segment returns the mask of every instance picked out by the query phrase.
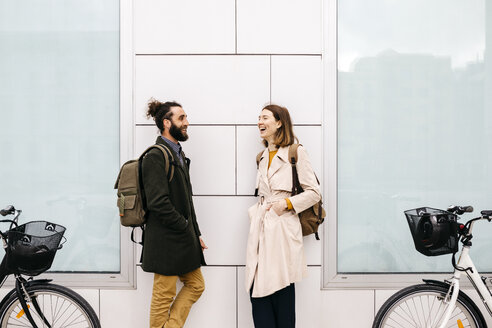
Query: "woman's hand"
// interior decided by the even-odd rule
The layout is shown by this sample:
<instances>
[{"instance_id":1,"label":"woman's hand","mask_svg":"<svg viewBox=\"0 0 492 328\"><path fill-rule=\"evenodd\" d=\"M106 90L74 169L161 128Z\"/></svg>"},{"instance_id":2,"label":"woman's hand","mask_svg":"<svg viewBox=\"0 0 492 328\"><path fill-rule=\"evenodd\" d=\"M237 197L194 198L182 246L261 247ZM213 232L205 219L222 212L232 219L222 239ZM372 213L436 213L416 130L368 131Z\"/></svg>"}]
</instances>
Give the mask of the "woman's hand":
<instances>
[{"instance_id":1,"label":"woman's hand","mask_svg":"<svg viewBox=\"0 0 492 328\"><path fill-rule=\"evenodd\" d=\"M280 216L286 212L287 212L287 202L284 200L279 200L272 204L268 209L268 210L273 209L278 216Z\"/></svg>"}]
</instances>

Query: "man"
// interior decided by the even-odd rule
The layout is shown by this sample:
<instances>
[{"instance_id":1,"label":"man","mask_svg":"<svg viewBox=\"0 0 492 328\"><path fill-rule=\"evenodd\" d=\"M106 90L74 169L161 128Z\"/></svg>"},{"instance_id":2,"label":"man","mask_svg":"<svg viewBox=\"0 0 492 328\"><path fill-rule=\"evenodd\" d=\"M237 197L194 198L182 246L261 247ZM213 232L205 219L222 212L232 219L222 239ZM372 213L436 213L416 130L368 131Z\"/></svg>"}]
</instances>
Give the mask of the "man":
<instances>
[{"instance_id":1,"label":"man","mask_svg":"<svg viewBox=\"0 0 492 328\"><path fill-rule=\"evenodd\" d=\"M142 267L145 272L154 272L154 281L150 313L150 328L179 328L183 327L192 305L198 300L204 290L204 280L200 269L201 265L205 265L203 250L207 248L202 239L194 210L189 172L189 159L185 157L181 149L180 141L184 141L188 139L187 129L189 125L186 114L181 105L175 102L162 103L152 98L148 105L147 117L152 116L161 134L157 139L156 143L168 148L173 155L174 161L168 165L174 165L174 173L170 183L167 176L165 159L160 149L152 148L143 159L142 166L142 179L146 198L147 218L143 251ZM176 296L176 285L178 278L185 284Z\"/></svg>"}]
</instances>

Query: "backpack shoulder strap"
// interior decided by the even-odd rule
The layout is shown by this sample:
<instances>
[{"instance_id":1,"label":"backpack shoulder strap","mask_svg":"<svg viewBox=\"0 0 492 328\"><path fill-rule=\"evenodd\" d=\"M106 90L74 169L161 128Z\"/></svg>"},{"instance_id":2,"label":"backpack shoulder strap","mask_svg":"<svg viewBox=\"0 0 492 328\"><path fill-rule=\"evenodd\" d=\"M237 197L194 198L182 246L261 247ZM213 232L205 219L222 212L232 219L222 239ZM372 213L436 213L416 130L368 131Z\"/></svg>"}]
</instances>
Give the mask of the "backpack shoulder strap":
<instances>
[{"instance_id":1,"label":"backpack shoulder strap","mask_svg":"<svg viewBox=\"0 0 492 328\"><path fill-rule=\"evenodd\" d=\"M142 154L139 159L139 162L147 153L147 152L154 148L156 148L160 150L164 157L165 163L165 169L167 176L169 182L172 181L174 174L174 158L172 152L166 147L159 144L154 144L146 149Z\"/></svg>"},{"instance_id":2,"label":"backpack shoulder strap","mask_svg":"<svg viewBox=\"0 0 492 328\"><path fill-rule=\"evenodd\" d=\"M293 144L289 146L289 152L288 154L290 162L292 165L296 165L298 157L298 151L297 151L300 144L296 143L298 144Z\"/></svg>"},{"instance_id":3,"label":"backpack shoulder strap","mask_svg":"<svg viewBox=\"0 0 492 328\"><path fill-rule=\"evenodd\" d=\"M259 163L261 159L261 157L264 152L264 150L263 150L259 152L256 157L257 171L259 168ZM255 191L254 196L257 197L258 195L259 190L258 181L258 172L257 174L257 178Z\"/></svg>"},{"instance_id":4,"label":"backpack shoulder strap","mask_svg":"<svg viewBox=\"0 0 492 328\"><path fill-rule=\"evenodd\" d=\"M262 153L263 155L264 150L260 151L257 155L256 158L257 170L259 167L259 163L261 159Z\"/></svg>"},{"instance_id":5,"label":"backpack shoulder strap","mask_svg":"<svg viewBox=\"0 0 492 328\"><path fill-rule=\"evenodd\" d=\"M174 158L172 152L166 147L159 144L156 144L148 148L158 148L162 153L164 157L165 161L165 170L167 174L168 180L170 182L171 182L174 176Z\"/></svg>"},{"instance_id":6,"label":"backpack shoulder strap","mask_svg":"<svg viewBox=\"0 0 492 328\"><path fill-rule=\"evenodd\" d=\"M291 195L293 196L302 192L303 191L299 181L296 164L297 162L298 157L298 153L297 151L300 144L293 144L289 146L289 150L288 154L292 169L292 188Z\"/></svg>"},{"instance_id":7,"label":"backpack shoulder strap","mask_svg":"<svg viewBox=\"0 0 492 328\"><path fill-rule=\"evenodd\" d=\"M142 178L142 161L145 156L151 149L156 148L160 150L164 157L166 175L169 182L172 180L174 173L174 159L171 151L164 146L158 144L154 144L146 149L140 156L138 159L138 182L141 193L142 203L144 211L147 211L146 203L146 199L145 195L143 182Z\"/></svg>"}]
</instances>

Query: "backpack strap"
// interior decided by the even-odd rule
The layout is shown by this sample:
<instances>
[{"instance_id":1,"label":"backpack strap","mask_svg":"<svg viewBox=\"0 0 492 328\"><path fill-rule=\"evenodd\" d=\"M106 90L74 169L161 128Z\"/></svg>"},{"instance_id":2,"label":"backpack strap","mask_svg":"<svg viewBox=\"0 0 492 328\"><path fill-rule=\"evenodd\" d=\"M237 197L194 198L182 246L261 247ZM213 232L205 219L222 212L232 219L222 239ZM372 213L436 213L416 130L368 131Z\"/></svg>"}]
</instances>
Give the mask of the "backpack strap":
<instances>
[{"instance_id":1,"label":"backpack strap","mask_svg":"<svg viewBox=\"0 0 492 328\"><path fill-rule=\"evenodd\" d=\"M261 159L261 157L264 152L264 150L261 151L257 154L256 159L257 169L259 169L259 163Z\"/></svg>"},{"instance_id":2,"label":"backpack strap","mask_svg":"<svg viewBox=\"0 0 492 328\"><path fill-rule=\"evenodd\" d=\"M291 164L295 165L297 163L298 155L297 151L300 144L296 143L298 144L293 144L289 146L289 154L288 152L289 159Z\"/></svg>"},{"instance_id":3,"label":"backpack strap","mask_svg":"<svg viewBox=\"0 0 492 328\"><path fill-rule=\"evenodd\" d=\"M165 169L167 176L169 182L171 182L174 176L174 167L175 163L174 161L174 157L171 151L166 147L159 144L154 144L146 149L142 154L139 159L139 162L147 153L147 152L154 148L155 148L159 149L162 153L164 157L165 163Z\"/></svg>"},{"instance_id":4,"label":"backpack strap","mask_svg":"<svg viewBox=\"0 0 492 328\"><path fill-rule=\"evenodd\" d=\"M298 157L298 155L297 151L300 144L293 144L289 146L289 160L291 164L292 170L292 188L291 195L293 196L298 194L302 192L303 190L300 184L297 171L296 165Z\"/></svg>"},{"instance_id":5,"label":"backpack strap","mask_svg":"<svg viewBox=\"0 0 492 328\"><path fill-rule=\"evenodd\" d=\"M259 163L261 159L262 153L263 155L264 150L263 150L259 152L256 157L257 171L259 168ZM256 183L256 186L254 196L257 197L258 195L259 188L258 187L258 183Z\"/></svg>"},{"instance_id":6,"label":"backpack strap","mask_svg":"<svg viewBox=\"0 0 492 328\"><path fill-rule=\"evenodd\" d=\"M154 144L146 149L141 155L138 160L138 175L139 179L138 180L142 201L142 205L145 212L147 212L146 199L144 189L143 180L141 179L142 175L142 161L145 156L151 149L155 148L159 149L162 153L164 157L166 175L169 182L171 182L173 178L174 174L174 164L175 166L174 158L171 151L166 147L158 144Z\"/></svg>"}]
</instances>

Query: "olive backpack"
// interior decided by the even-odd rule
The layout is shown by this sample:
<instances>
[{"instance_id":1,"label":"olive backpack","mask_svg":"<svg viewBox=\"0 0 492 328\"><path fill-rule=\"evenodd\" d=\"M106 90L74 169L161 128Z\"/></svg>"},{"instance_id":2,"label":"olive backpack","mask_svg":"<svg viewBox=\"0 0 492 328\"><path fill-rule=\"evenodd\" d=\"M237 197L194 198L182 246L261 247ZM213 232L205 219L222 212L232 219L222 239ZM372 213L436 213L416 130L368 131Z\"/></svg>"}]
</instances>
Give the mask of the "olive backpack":
<instances>
[{"instance_id":1,"label":"olive backpack","mask_svg":"<svg viewBox=\"0 0 492 328\"><path fill-rule=\"evenodd\" d=\"M146 154L152 149L156 148L160 150L165 160L165 167L167 178L170 183L174 175L174 158L171 151L166 147L158 144L154 144L145 150L138 159L130 160L123 164L119 172L114 188L117 189L117 206L119 210L120 224L126 227L141 227L143 231L146 220L146 204L144 188L142 178L142 161ZM134 228L131 235L131 239L135 242L134 237ZM137 242L141 244L143 242Z\"/></svg>"}]
</instances>

